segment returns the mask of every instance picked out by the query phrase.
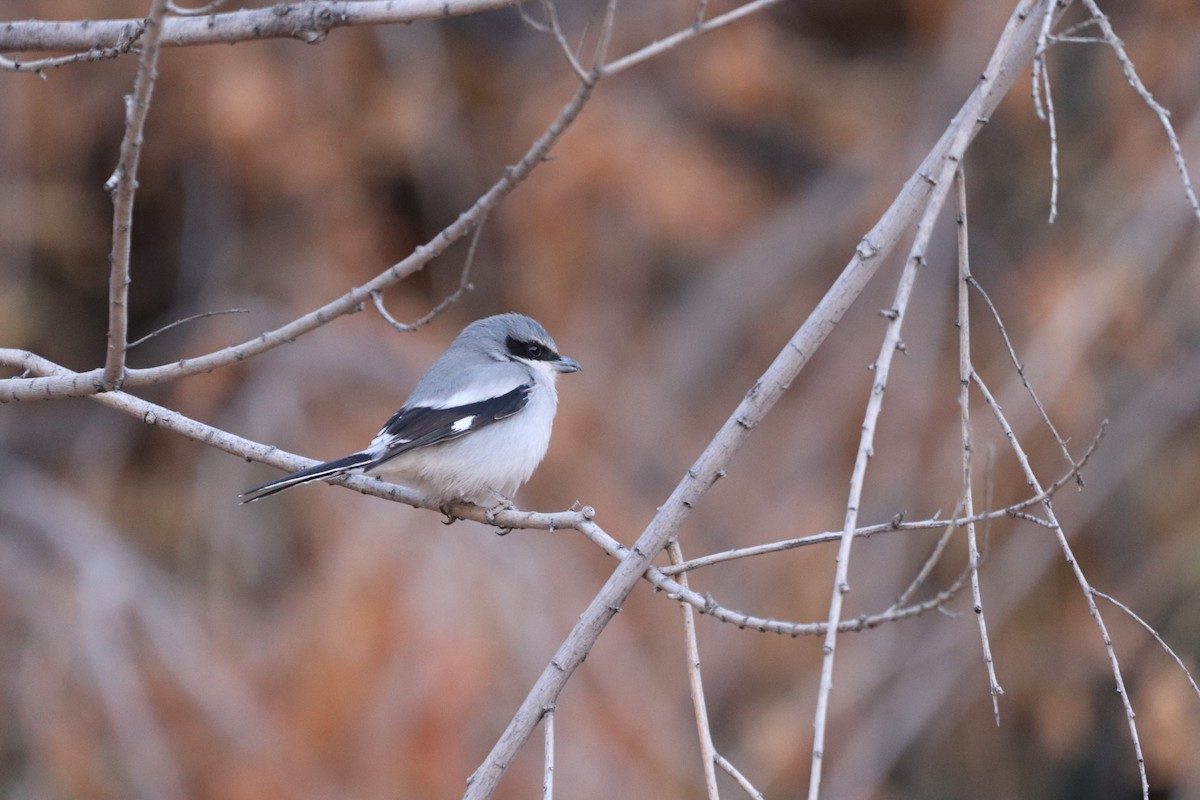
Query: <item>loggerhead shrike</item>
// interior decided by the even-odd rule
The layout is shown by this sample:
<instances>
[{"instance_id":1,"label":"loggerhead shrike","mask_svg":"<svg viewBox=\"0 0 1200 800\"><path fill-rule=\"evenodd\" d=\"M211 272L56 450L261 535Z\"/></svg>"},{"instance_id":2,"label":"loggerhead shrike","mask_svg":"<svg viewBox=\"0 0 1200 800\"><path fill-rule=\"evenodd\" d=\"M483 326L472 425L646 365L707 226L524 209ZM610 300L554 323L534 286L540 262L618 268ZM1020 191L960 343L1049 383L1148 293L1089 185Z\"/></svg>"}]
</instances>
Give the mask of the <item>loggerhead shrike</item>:
<instances>
[{"instance_id":1,"label":"loggerhead shrike","mask_svg":"<svg viewBox=\"0 0 1200 800\"><path fill-rule=\"evenodd\" d=\"M524 315L507 313L482 319L469 324L418 382L408 399L383 427L365 450L302 470L242 493L242 503L252 502L300 484L356 473L376 474L422 492L440 507L459 500L482 505L509 502L519 486L527 481L546 453L557 405L556 374L580 371L577 361L560 355L552 338L538 322Z\"/></svg>"}]
</instances>

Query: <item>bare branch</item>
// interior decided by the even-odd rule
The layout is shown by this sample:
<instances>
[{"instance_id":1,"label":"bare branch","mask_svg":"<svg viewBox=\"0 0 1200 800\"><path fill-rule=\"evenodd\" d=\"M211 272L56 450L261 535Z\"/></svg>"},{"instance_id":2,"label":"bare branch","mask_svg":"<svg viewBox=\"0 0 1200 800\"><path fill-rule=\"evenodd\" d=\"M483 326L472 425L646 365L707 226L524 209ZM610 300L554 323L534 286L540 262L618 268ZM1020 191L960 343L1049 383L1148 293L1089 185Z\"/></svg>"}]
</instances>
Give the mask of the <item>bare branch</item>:
<instances>
[{"instance_id":1,"label":"bare branch","mask_svg":"<svg viewBox=\"0 0 1200 800\"><path fill-rule=\"evenodd\" d=\"M467 210L424 245L417 247L412 254L385 270L362 286L356 287L340 297L280 327L245 342L193 358L186 358L156 367L126 370L123 386L129 388L162 383L188 376L212 371L288 343L342 315L359 312L373 291L379 291L400 281L423 268L454 242L469 232L544 160L551 149L580 114L591 95L592 87L582 86L516 165L506 168L504 175ZM105 391L102 369L81 373L65 372L41 377L0 379L0 403L18 400L46 399L89 395Z\"/></svg>"},{"instance_id":2,"label":"bare branch","mask_svg":"<svg viewBox=\"0 0 1200 800\"><path fill-rule=\"evenodd\" d=\"M384 304L381 290L371 291L371 297L380 315L391 325L400 332L412 332L427 324L460 299L466 293L473 290L474 286L470 281L470 274L475 258L478 243L487 217L486 213L480 219L473 234L460 276L459 284L456 290L446 297L426 314L412 323L401 323L388 312Z\"/></svg>"},{"instance_id":3,"label":"bare branch","mask_svg":"<svg viewBox=\"0 0 1200 800\"><path fill-rule=\"evenodd\" d=\"M542 794L543 800L553 800L554 757L555 739L554 725L555 715L555 707L545 709L542 722L544 733L544 754L543 787Z\"/></svg>"},{"instance_id":4,"label":"bare branch","mask_svg":"<svg viewBox=\"0 0 1200 800\"><path fill-rule=\"evenodd\" d=\"M577 56L567 40L559 21L555 0L541 0L549 31L553 34L572 69L583 84L594 83L595 77L584 69Z\"/></svg>"},{"instance_id":5,"label":"bare branch","mask_svg":"<svg viewBox=\"0 0 1200 800\"><path fill-rule=\"evenodd\" d=\"M614 60L597 68L598 78L617 74L701 35L760 11L779 2L781 0L752 0L743 5L709 20L695 23L690 27L652 43L632 53Z\"/></svg>"},{"instance_id":6,"label":"bare branch","mask_svg":"<svg viewBox=\"0 0 1200 800\"><path fill-rule=\"evenodd\" d=\"M94 47L82 52L64 56L48 57L25 61L0 57L0 70L15 72L33 72L43 76L44 70L80 63L91 62L115 58L133 51L137 39L131 38L113 47ZM141 30L135 32L140 36Z\"/></svg>"},{"instance_id":7,"label":"bare branch","mask_svg":"<svg viewBox=\"0 0 1200 800\"><path fill-rule=\"evenodd\" d=\"M764 796L762 792L755 787L736 767L723 756L716 753L717 764L732 777L746 793L750 797L754 800L764 800Z\"/></svg>"},{"instance_id":8,"label":"bare branch","mask_svg":"<svg viewBox=\"0 0 1200 800\"><path fill-rule=\"evenodd\" d=\"M1056 3L1048 3L1043 10L1038 38L1038 43L1033 62L1031 89L1037 117L1048 123L1050 143L1050 162L1052 179L1049 222L1053 224L1057 215L1057 201L1059 184L1058 175L1058 152L1056 120L1054 115L1048 68L1046 64L1046 55L1050 42L1055 40L1050 33L1055 16Z\"/></svg>"},{"instance_id":9,"label":"bare branch","mask_svg":"<svg viewBox=\"0 0 1200 800\"><path fill-rule=\"evenodd\" d=\"M955 177L956 190L958 234L958 302L960 405L960 424L963 484L962 504L963 512L969 517L974 514L972 465L973 457L970 408L970 376L973 371L970 348L969 282L971 278L969 255L969 232L964 170L961 163ZM968 558L974 611L978 622L982 652L988 676L995 722L1000 725L999 697L1004 691L997 678L988 635L979 579L980 558L974 522L967 523Z\"/></svg>"},{"instance_id":10,"label":"bare branch","mask_svg":"<svg viewBox=\"0 0 1200 800\"><path fill-rule=\"evenodd\" d=\"M881 412L891 364L901 342L901 330L910 297L920 267L924 266L925 254L934 223L947 194L949 180L927 179L933 183L933 189L917 227L917 232L899 282L892 306L883 313L888 321L879 354L873 365L875 376L862 424L860 438L850 482L843 531L840 537L823 647L822 669L813 724L814 732L808 794L809 800L815 800L819 797L829 705L832 691L836 644L845 596L850 592L849 565L859 509L864 489L867 465L873 454L875 429Z\"/></svg>"},{"instance_id":11,"label":"bare branch","mask_svg":"<svg viewBox=\"0 0 1200 800\"><path fill-rule=\"evenodd\" d=\"M106 358L101 380L105 389L118 388L124 380L127 346L132 222L139 161L144 139L144 129L156 80L159 43L167 0L152 0L141 40L141 52L132 95L126 97L125 133L121 144L118 165L106 186L114 195L112 246L110 260L108 335Z\"/></svg>"},{"instance_id":12,"label":"bare branch","mask_svg":"<svg viewBox=\"0 0 1200 800\"><path fill-rule=\"evenodd\" d=\"M987 522L1001 517L1024 518L1044 527L1046 523L1040 518L1021 514L1021 509L1041 503L1046 497L1051 497L1063 486L1074 478L1094 453L1105 431L1105 422L1074 467L1041 492L1008 506L967 516L956 516L950 519L935 518L917 521L903 521L899 515L889 522L860 527L855 530L855 536L865 538L892 531L943 529L964 526L971 523ZM725 551L691 559L679 565L669 565L659 568L664 575L674 575L733 560L764 555L812 545L839 541L842 534L838 530L819 533Z\"/></svg>"},{"instance_id":13,"label":"bare branch","mask_svg":"<svg viewBox=\"0 0 1200 800\"><path fill-rule=\"evenodd\" d=\"M594 53L592 71L594 81L600 78L602 67L608 56L608 51L614 26L618 0L607 0L603 20L601 24Z\"/></svg>"},{"instance_id":14,"label":"bare branch","mask_svg":"<svg viewBox=\"0 0 1200 800\"><path fill-rule=\"evenodd\" d=\"M163 23L162 46L187 46L211 44L227 44L273 38L292 38L311 43L322 41L331 30L344 27L404 23L466 15L517 5L519 0L306 0L306 2L276 3L267 7L193 16L168 17ZM37 20L7 21L0 28L0 51L10 52L79 50L120 48L121 43L138 37L144 21L139 19L115 19L111 20L49 21Z\"/></svg>"},{"instance_id":15,"label":"bare branch","mask_svg":"<svg viewBox=\"0 0 1200 800\"><path fill-rule=\"evenodd\" d=\"M128 344L126 349L131 349L178 326L194 321L215 316L242 313L249 313L249 309L241 308L233 308L224 310L201 312L170 323Z\"/></svg>"},{"instance_id":16,"label":"bare branch","mask_svg":"<svg viewBox=\"0 0 1200 800\"><path fill-rule=\"evenodd\" d=\"M1051 192L1048 221L1051 225L1056 221L1058 208L1059 178L1059 158L1056 117L1054 111L1053 98L1048 69L1044 53L1034 63L1034 92L1041 92L1036 95L1038 115L1044 119L1048 125L1050 148Z\"/></svg>"},{"instance_id":17,"label":"bare branch","mask_svg":"<svg viewBox=\"0 0 1200 800\"><path fill-rule=\"evenodd\" d=\"M1069 544L1065 532L1056 517L1051 500L1047 498L1042 503L1048 522L1054 531L1060 547L1083 593L1091 614L1097 626L1109 660L1117 690L1123 704L1134 749L1144 798L1149 800L1149 788L1144 759L1134 713L1111 638L1095 600L1095 594ZM980 390L987 404L1004 432L1029 484L1040 492L1041 486L1016 435L1001 408L985 383L977 372L972 372L971 379Z\"/></svg>"},{"instance_id":18,"label":"bare branch","mask_svg":"<svg viewBox=\"0 0 1200 800\"><path fill-rule=\"evenodd\" d=\"M955 532L960 526L950 522L945 525L945 529L932 550L908 586L898 597L890 608L892 609L900 607L909 603L912 596L929 577L936 566L941 560ZM957 517L961 509L957 507L953 516Z\"/></svg>"},{"instance_id":19,"label":"bare branch","mask_svg":"<svg viewBox=\"0 0 1200 800\"><path fill-rule=\"evenodd\" d=\"M705 785L709 800L719 800L715 769L717 756L713 744L704 691L693 607L685 602L681 602L689 687L699 739ZM680 564L684 560L678 539L673 539L666 547L672 564ZM678 581L683 589L689 589L687 575L683 573Z\"/></svg>"},{"instance_id":20,"label":"bare branch","mask_svg":"<svg viewBox=\"0 0 1200 800\"><path fill-rule=\"evenodd\" d=\"M1180 656L1168 645L1154 628L1125 604L1105 593L1093 587L1092 593L1108 601L1122 610L1144 628L1176 663L1184 674L1193 691L1200 699L1200 688Z\"/></svg>"},{"instance_id":21,"label":"bare branch","mask_svg":"<svg viewBox=\"0 0 1200 800\"><path fill-rule=\"evenodd\" d=\"M1200 220L1200 204L1194 191L1186 161L1170 118L1170 112L1156 100L1141 80L1120 38L1116 35L1106 14L1102 12L1095 0L1083 0L1083 4L1098 27L1104 40L1114 51L1122 67L1127 81L1143 101L1157 116L1166 133L1187 198L1195 216Z\"/></svg>"},{"instance_id":22,"label":"bare branch","mask_svg":"<svg viewBox=\"0 0 1200 800\"><path fill-rule=\"evenodd\" d=\"M701 454L585 611L548 664L492 750L470 780L465 797L477 800L491 796L515 754L531 736L545 706L553 702L630 591L709 487L719 476L751 431L775 403L860 292L907 227L922 213L935 186L948 182L967 147L1032 56L1038 33L1030 11L1039 4L1026 0L1011 17L978 86L879 222L864 236L848 266Z\"/></svg>"},{"instance_id":23,"label":"bare branch","mask_svg":"<svg viewBox=\"0 0 1200 800\"><path fill-rule=\"evenodd\" d=\"M964 278L984 299L998 327L1010 358L1025 388L1035 405L1043 421L1051 432L1059 446L1068 464L1074 465L1075 461L1067 447L1067 441L1062 437L1053 423L1040 399L1027 378L1024 366L1018 357L999 312L986 291L974 276L969 274ZM1077 473L1077 482L1079 486L1083 487L1083 480Z\"/></svg>"}]
</instances>

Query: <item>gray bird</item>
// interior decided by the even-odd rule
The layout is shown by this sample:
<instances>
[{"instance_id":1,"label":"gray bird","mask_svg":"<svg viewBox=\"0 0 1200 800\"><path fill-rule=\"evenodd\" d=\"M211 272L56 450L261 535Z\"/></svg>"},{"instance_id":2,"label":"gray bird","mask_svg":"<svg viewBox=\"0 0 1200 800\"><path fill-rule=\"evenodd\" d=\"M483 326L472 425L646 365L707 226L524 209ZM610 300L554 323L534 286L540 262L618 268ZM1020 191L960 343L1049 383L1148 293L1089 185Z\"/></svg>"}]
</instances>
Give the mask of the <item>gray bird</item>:
<instances>
[{"instance_id":1,"label":"gray bird","mask_svg":"<svg viewBox=\"0 0 1200 800\"><path fill-rule=\"evenodd\" d=\"M419 491L440 507L460 500L488 506L509 502L519 486L527 481L546 453L557 406L556 375L581 370L577 361L560 355L545 328L528 316L510 313L484 318L468 325L419 381L409 397L362 452L307 468L246 491L240 497L245 504L301 484L357 473L377 475Z\"/></svg>"}]
</instances>

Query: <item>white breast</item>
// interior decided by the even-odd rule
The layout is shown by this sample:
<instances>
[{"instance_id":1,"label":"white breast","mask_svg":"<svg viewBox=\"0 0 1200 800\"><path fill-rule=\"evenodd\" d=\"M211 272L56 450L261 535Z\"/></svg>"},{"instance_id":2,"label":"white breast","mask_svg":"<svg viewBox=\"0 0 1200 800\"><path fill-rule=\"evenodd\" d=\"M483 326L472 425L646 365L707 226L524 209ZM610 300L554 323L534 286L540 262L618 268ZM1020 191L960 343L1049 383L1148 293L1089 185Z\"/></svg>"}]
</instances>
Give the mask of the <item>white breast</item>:
<instances>
[{"instance_id":1,"label":"white breast","mask_svg":"<svg viewBox=\"0 0 1200 800\"><path fill-rule=\"evenodd\" d=\"M424 492L438 505L463 499L484 506L494 506L502 499L511 499L520 485L527 481L547 451L557 404L555 381L556 374L550 366L536 362L530 366L536 371L534 385L527 405L513 416L493 423L463 437L403 454L369 471Z\"/></svg>"}]
</instances>

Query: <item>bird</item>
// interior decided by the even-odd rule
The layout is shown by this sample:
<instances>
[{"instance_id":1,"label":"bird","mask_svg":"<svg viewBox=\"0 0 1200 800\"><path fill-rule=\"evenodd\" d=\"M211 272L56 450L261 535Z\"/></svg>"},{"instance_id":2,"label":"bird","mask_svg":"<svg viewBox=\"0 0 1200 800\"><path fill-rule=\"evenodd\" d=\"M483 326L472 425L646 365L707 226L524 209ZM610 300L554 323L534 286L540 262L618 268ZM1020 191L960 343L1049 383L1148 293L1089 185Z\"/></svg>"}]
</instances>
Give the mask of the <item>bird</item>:
<instances>
[{"instance_id":1,"label":"bird","mask_svg":"<svg viewBox=\"0 0 1200 800\"><path fill-rule=\"evenodd\" d=\"M540 323L523 314L505 313L480 319L468 324L420 379L403 405L382 427L364 450L307 468L255 487L240 495L241 504L253 502L302 484L362 473L386 478L421 492L433 504L445 510L451 503L464 502L490 507L511 507L515 491L529 479L547 451L557 406L556 377L583 369L577 360L558 354L556 343Z\"/></svg>"}]
</instances>

